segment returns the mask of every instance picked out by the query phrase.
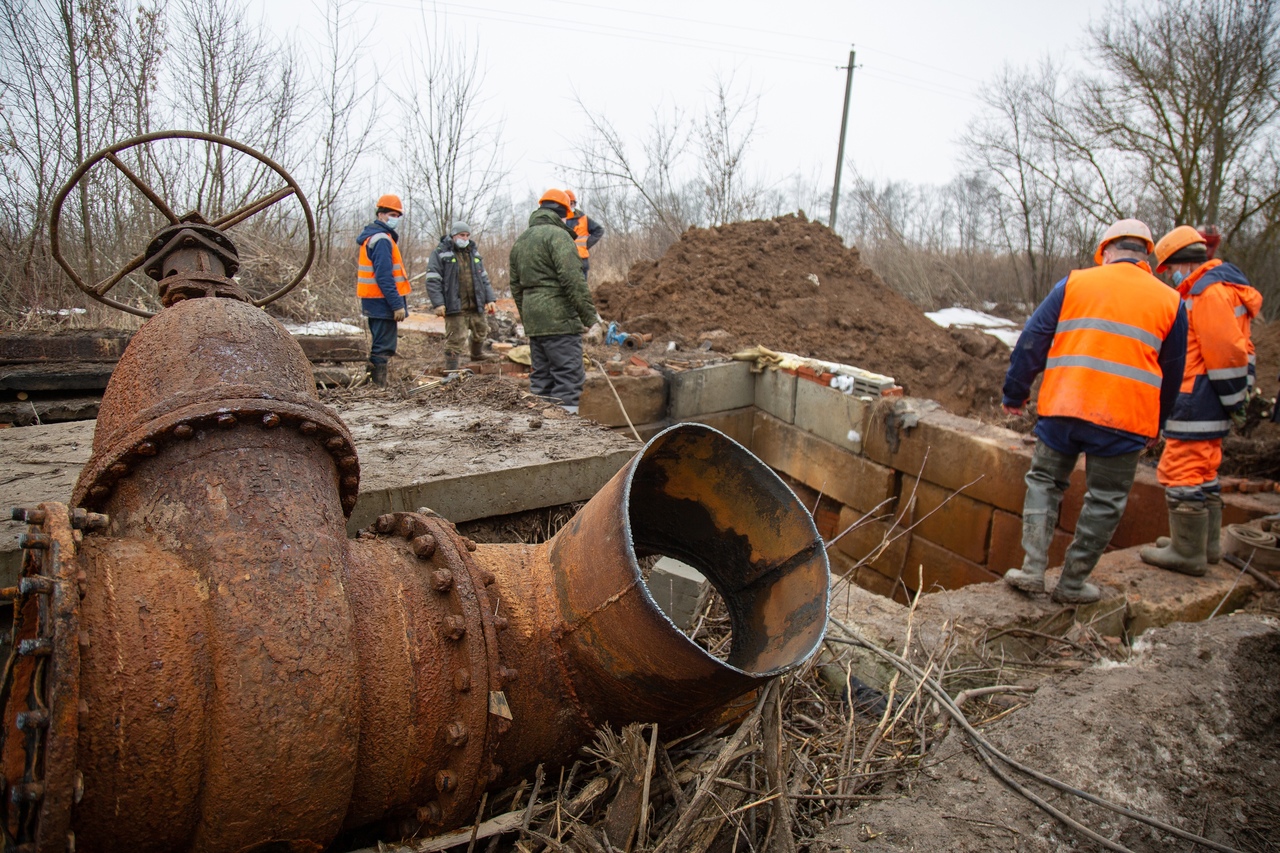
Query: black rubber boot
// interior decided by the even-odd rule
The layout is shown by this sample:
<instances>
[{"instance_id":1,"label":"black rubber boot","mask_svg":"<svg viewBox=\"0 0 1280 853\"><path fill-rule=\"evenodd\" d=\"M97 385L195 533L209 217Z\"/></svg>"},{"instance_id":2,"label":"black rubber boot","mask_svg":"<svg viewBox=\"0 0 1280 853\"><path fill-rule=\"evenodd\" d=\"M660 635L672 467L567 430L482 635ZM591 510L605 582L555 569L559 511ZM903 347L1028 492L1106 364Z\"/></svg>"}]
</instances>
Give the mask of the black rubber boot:
<instances>
[{"instance_id":1,"label":"black rubber boot","mask_svg":"<svg viewBox=\"0 0 1280 853\"><path fill-rule=\"evenodd\" d=\"M1209 511L1204 501L1181 501L1171 500L1169 504L1169 523L1171 534L1167 546L1147 546L1141 550L1140 557L1144 562L1161 568L1196 577L1203 576L1209 571L1206 559Z\"/></svg>"},{"instance_id":2,"label":"black rubber boot","mask_svg":"<svg viewBox=\"0 0 1280 853\"><path fill-rule=\"evenodd\" d=\"M371 364L369 372L372 383L381 387L385 387L388 383L388 365L384 363L382 364Z\"/></svg>"}]
</instances>

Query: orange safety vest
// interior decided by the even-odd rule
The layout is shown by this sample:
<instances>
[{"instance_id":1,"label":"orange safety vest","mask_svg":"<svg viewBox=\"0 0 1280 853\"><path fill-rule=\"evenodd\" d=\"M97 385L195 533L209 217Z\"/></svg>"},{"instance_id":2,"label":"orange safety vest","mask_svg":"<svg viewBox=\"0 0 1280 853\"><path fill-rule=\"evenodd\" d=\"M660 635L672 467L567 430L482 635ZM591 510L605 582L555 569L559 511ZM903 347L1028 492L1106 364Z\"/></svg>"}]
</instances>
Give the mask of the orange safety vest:
<instances>
[{"instance_id":1,"label":"orange safety vest","mask_svg":"<svg viewBox=\"0 0 1280 853\"><path fill-rule=\"evenodd\" d=\"M569 217L575 221L572 227L575 237L575 242L580 258L585 259L589 257L589 251L587 247L587 240L589 231L587 215L575 211L575 217Z\"/></svg>"},{"instance_id":2,"label":"orange safety vest","mask_svg":"<svg viewBox=\"0 0 1280 853\"><path fill-rule=\"evenodd\" d=\"M397 242L384 232L372 234L360 247L357 270L357 297L379 299L385 298L377 283L373 266L368 253L368 245L382 239L391 240L392 267L397 293L404 297L412 291Z\"/></svg>"},{"instance_id":3,"label":"orange safety vest","mask_svg":"<svg viewBox=\"0 0 1280 853\"><path fill-rule=\"evenodd\" d=\"M1180 303L1178 293L1154 277L1146 263L1119 262L1072 272L1067 279L1059 318L1046 364L1039 399L1039 415L1079 418L1100 425L1152 438L1158 435L1162 378L1159 357L1161 346L1175 323Z\"/></svg>"}]
</instances>

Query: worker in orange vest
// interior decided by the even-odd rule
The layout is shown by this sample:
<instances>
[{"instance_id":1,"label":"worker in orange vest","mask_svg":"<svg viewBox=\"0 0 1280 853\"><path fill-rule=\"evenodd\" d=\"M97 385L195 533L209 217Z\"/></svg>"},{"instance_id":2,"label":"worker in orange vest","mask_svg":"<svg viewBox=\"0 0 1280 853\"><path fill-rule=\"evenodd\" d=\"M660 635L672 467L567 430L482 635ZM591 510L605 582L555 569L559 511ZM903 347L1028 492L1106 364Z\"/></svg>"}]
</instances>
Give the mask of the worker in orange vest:
<instances>
[{"instance_id":1,"label":"worker in orange vest","mask_svg":"<svg viewBox=\"0 0 1280 853\"><path fill-rule=\"evenodd\" d=\"M408 313L407 297L411 289L398 244L397 228L403 216L403 206L398 196L389 194L378 198L374 221L365 227L358 238L357 295L361 302L362 314L367 318L372 338L368 371L373 383L384 387L387 383L388 360L397 352L398 323L406 318Z\"/></svg>"},{"instance_id":2,"label":"worker in orange vest","mask_svg":"<svg viewBox=\"0 0 1280 853\"><path fill-rule=\"evenodd\" d=\"M1218 471L1222 458L1222 440L1229 432L1233 421L1243 426L1255 370L1251 330L1251 320L1259 314L1263 299L1237 266L1211 257L1208 237L1185 224L1170 231L1156 244L1157 272L1168 272L1187 309L1189 327L1185 371L1172 416L1164 426L1165 446L1156 475L1165 488L1171 536L1141 550L1140 556L1146 563L1193 576L1203 576L1221 557L1222 502Z\"/></svg>"},{"instance_id":3,"label":"worker in orange vest","mask_svg":"<svg viewBox=\"0 0 1280 853\"><path fill-rule=\"evenodd\" d=\"M604 235L604 228L598 221L588 218L576 205L576 194L571 190L564 190L570 202L570 215L565 221L566 226L573 232L577 252L581 260L584 279L588 276L590 250Z\"/></svg>"},{"instance_id":4,"label":"worker in orange vest","mask_svg":"<svg viewBox=\"0 0 1280 853\"><path fill-rule=\"evenodd\" d=\"M1125 219L1109 226L1094 255L1096 267L1074 271L1056 285L1028 322L1013 351L1003 390L1004 411L1021 415L1037 374L1044 373L1038 400L1037 442L1026 481L1022 528L1023 566L1005 573L1005 582L1024 592L1041 593L1062 499L1080 452L1086 456L1086 495L1052 600L1073 605L1099 600L1102 591L1086 581L1111 539L1125 509L1141 450L1155 442L1177 396L1185 359L1187 318L1177 294L1153 275L1146 259L1154 246L1148 226L1137 219Z\"/></svg>"}]
</instances>

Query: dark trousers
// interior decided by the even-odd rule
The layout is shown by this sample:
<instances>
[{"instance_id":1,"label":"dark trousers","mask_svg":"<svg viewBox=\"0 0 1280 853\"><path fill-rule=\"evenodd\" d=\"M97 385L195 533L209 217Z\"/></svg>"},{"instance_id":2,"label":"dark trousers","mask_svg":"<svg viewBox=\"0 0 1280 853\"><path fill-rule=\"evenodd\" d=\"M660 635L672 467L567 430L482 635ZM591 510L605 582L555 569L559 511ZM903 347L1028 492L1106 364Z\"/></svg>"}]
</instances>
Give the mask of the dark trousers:
<instances>
[{"instance_id":1,"label":"dark trousers","mask_svg":"<svg viewBox=\"0 0 1280 853\"><path fill-rule=\"evenodd\" d=\"M398 333L398 323L393 319L385 319L369 317L368 322L372 339L369 361L374 364L386 364L392 356L396 354Z\"/></svg>"},{"instance_id":2,"label":"dark trousers","mask_svg":"<svg viewBox=\"0 0 1280 853\"><path fill-rule=\"evenodd\" d=\"M579 334L530 337L531 368L530 381L532 393L565 406L578 406L585 375L582 340Z\"/></svg>"}]
</instances>

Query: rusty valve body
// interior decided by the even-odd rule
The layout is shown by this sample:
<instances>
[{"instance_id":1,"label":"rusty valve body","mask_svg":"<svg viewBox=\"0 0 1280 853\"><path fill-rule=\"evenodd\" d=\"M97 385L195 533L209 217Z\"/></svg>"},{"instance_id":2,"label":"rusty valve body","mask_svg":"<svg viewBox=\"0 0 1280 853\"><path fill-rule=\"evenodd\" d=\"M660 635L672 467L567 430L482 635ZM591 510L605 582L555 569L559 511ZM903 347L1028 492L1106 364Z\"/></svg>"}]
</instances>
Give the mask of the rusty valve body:
<instances>
[{"instance_id":1,"label":"rusty valve body","mask_svg":"<svg viewBox=\"0 0 1280 853\"><path fill-rule=\"evenodd\" d=\"M604 723L680 722L711 711L804 661L822 640L829 574L822 543L807 512L778 478L743 448L710 428L684 424L655 437L553 540L543 546L477 545L432 511L384 515L352 541L344 527L358 495L359 464L348 430L316 397L310 365L288 333L258 308L216 289L190 292L143 325L120 362L103 401L92 454L71 498L76 511L50 502L28 513L26 576L15 606L19 644L4 681L4 762L7 832L30 850L63 851L71 834L82 851L320 849L344 830L394 818L421 821L424 834L471 820L483 790L543 762L565 761ZM728 604L733 634L728 661L717 660L684 636L654 604L636 559L648 554L669 554L704 571Z\"/></svg>"}]
</instances>

